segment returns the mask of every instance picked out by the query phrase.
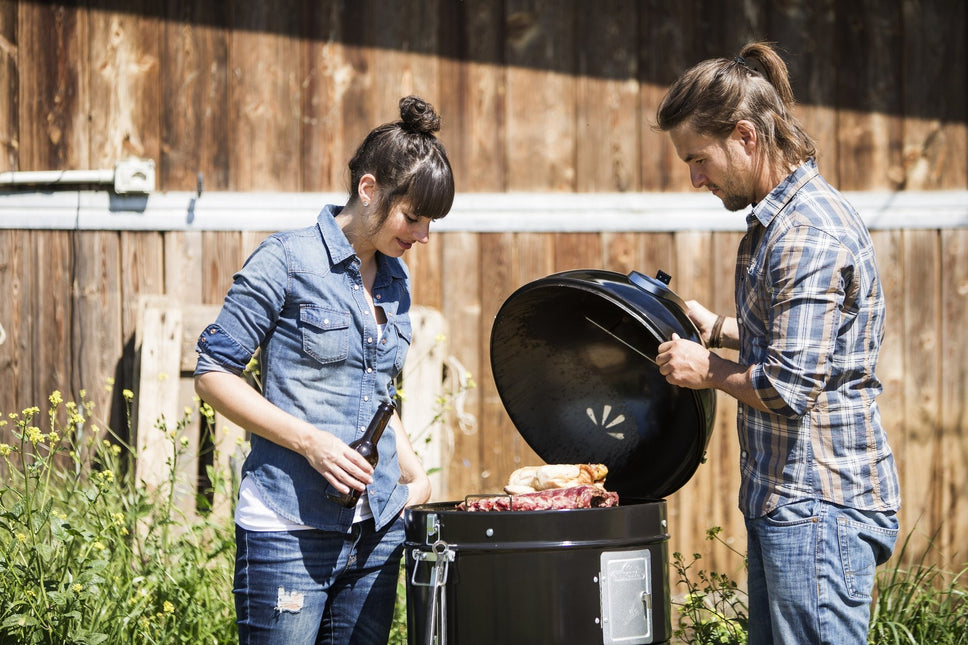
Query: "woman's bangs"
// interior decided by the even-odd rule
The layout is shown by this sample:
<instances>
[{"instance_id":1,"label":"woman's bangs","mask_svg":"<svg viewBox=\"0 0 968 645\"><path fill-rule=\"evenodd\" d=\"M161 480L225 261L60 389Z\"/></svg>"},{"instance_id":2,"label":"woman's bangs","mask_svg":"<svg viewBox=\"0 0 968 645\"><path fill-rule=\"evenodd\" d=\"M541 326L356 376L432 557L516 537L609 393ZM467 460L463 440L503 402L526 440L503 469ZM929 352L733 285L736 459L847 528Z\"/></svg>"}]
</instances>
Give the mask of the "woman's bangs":
<instances>
[{"instance_id":1,"label":"woman's bangs","mask_svg":"<svg viewBox=\"0 0 968 645\"><path fill-rule=\"evenodd\" d=\"M453 177L448 168L436 168L429 164L424 164L415 172L406 195L415 215L436 220L441 218L448 214L452 206L455 192Z\"/></svg>"}]
</instances>

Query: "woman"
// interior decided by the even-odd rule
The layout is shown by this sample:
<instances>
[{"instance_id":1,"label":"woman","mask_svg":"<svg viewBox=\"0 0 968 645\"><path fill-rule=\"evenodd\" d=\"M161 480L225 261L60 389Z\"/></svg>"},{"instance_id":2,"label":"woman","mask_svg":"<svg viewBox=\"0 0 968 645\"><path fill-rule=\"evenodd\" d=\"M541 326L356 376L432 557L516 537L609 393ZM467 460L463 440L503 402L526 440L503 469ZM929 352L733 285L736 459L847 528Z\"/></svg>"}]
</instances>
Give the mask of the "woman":
<instances>
[{"instance_id":1,"label":"woman","mask_svg":"<svg viewBox=\"0 0 968 645\"><path fill-rule=\"evenodd\" d=\"M251 451L244 465L236 516L237 547L235 594L240 644L279 643L386 644L390 628L404 537L401 516L404 506L428 501L431 486L396 413L378 444L380 460L375 469L348 445L363 432L380 404L394 397L393 379L401 370L411 341L409 276L401 257L413 244L428 242L430 221L446 216L453 202L454 182L446 151L434 135L441 122L433 107L415 96L400 99L401 121L381 125L369 133L350 162L351 190L345 207L326 205L314 227L271 235L254 252L235 276L217 320L202 332L197 345L196 391L205 402L252 434ZM261 349L262 394L238 377L256 350ZM328 498L354 489L363 492L355 508L344 508Z\"/></svg>"}]
</instances>

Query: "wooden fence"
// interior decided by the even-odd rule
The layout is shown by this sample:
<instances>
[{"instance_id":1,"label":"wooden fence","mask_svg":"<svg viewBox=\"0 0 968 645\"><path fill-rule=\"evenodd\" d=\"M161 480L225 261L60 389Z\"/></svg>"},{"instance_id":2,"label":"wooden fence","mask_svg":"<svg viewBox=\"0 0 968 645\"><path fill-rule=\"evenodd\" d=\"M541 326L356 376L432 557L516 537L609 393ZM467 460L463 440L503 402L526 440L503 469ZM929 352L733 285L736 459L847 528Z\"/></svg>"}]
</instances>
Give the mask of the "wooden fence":
<instances>
[{"instance_id":1,"label":"wooden fence","mask_svg":"<svg viewBox=\"0 0 968 645\"><path fill-rule=\"evenodd\" d=\"M708 56L729 55L750 38L776 41L786 52L803 122L819 143L821 170L839 189L855 191L965 190L968 186L968 9L961 0L888 1L599 0L424 0L419 2L280 0L275 2L156 0L0 0L0 171L104 169L131 155L156 161L158 196L174 191L254 193L342 191L348 158L363 135L375 124L395 118L398 97L414 92L431 100L444 116L443 140L451 156L460 193L650 193L689 190L688 175L665 136L648 127L664 89L681 70ZM0 347L0 411L6 413L45 401L51 390L87 391L113 428L125 422L120 391L134 386L139 297L163 294L183 304L219 304L235 271L265 231L140 225L137 217L120 218L113 200L101 209L102 226L40 225L40 209L4 212L7 195L0 195L0 323L7 335ZM575 231L459 230L444 232L409 256L417 303L439 311L448 325L448 350L479 384L467 394L465 411L477 421L453 426L446 497L497 489L510 469L535 459L507 419L490 378L487 347L491 318L509 293L531 279L573 267L669 272L676 292L726 311L731 301L732 260L739 235L732 229ZM886 387L879 404L902 472L904 531L918 530L916 556L933 537L936 560L956 566L968 560L968 382L967 367L968 233L963 225L919 227L916 214L909 225L881 227L873 232L888 297L888 334L878 371ZM708 460L684 489L669 498L673 550L709 552L709 565L732 563L721 550L704 546L704 530L715 524L741 549L744 530L735 504L738 459L731 400L721 396Z\"/></svg>"},{"instance_id":2,"label":"wooden fence","mask_svg":"<svg viewBox=\"0 0 968 645\"><path fill-rule=\"evenodd\" d=\"M76 392L85 387L106 422L120 423L118 392L137 382L133 360L139 294L164 294L178 303L219 304L235 270L263 233L217 232L32 231L0 230L0 290L11 296L0 301L0 320L8 335L0 350L4 387L0 389L0 411L5 413L44 401L52 389ZM437 490L437 498L457 499L466 494L497 490L512 469L538 460L509 421L491 380L488 353L490 322L503 300L521 284L559 270L594 266L622 272L665 270L673 276L672 287L683 296L699 299L724 312L731 306L732 264L740 233L695 231L667 233L441 233L409 257L417 303L441 312L447 323L447 350L472 377L478 387L467 392L462 409L475 420L459 427L452 417L447 425L446 490ZM933 537L938 561L968 562L968 349L968 229L877 230L873 234L888 300L887 335L877 372L886 387L879 404L901 471L904 506L901 517L906 531L918 529L917 550ZM703 532L717 524L740 546L744 531L735 498L738 487L738 460L733 401L721 395L707 461L686 487L669 498L673 548L684 552L703 551ZM113 394L103 388L113 378Z\"/></svg>"}]
</instances>

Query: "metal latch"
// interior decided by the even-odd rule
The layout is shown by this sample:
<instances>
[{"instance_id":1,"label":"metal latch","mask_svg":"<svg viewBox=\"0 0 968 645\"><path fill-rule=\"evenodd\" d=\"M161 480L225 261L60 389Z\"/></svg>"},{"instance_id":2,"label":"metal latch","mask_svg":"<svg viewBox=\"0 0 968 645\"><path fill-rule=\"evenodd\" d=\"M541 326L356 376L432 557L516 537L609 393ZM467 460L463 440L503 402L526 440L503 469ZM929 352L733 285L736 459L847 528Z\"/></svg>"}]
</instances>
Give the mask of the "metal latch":
<instances>
[{"instance_id":1,"label":"metal latch","mask_svg":"<svg viewBox=\"0 0 968 645\"><path fill-rule=\"evenodd\" d=\"M445 586L449 570L449 564L455 560L456 552L450 549L449 545L445 542L439 540L432 545L431 550L425 551L418 548L413 549L411 554L415 564L411 577L411 583L416 586ZM431 562L435 564L430 570L430 575L427 581L418 581L417 576L420 562Z\"/></svg>"},{"instance_id":2,"label":"metal latch","mask_svg":"<svg viewBox=\"0 0 968 645\"><path fill-rule=\"evenodd\" d=\"M439 540L432 545L431 551L423 551L419 549L414 549L412 555L414 562L413 572L411 576L411 583L415 586L431 587L430 593L431 597L426 624L427 634L427 645L446 645L447 636L446 615L446 599L445 588L449 572L449 564L454 561L456 554L445 541ZM418 566L419 562L434 562L428 582L417 581Z\"/></svg>"}]
</instances>

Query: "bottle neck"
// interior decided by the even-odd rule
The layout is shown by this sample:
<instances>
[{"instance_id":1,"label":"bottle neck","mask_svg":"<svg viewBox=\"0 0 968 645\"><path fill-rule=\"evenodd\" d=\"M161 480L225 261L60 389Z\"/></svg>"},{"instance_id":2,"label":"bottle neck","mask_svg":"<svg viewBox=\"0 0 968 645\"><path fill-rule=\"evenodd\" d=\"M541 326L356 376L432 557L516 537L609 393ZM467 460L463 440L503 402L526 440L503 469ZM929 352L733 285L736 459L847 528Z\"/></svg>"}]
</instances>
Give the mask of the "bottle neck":
<instances>
[{"instance_id":1,"label":"bottle neck","mask_svg":"<svg viewBox=\"0 0 968 645\"><path fill-rule=\"evenodd\" d=\"M395 409L391 404L382 403L361 438L361 441L367 441L374 444L378 443Z\"/></svg>"}]
</instances>

